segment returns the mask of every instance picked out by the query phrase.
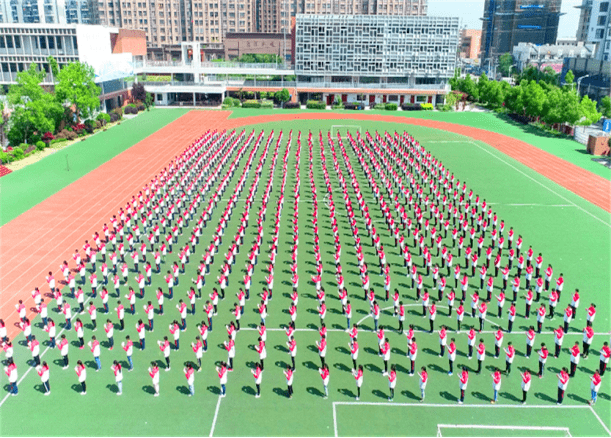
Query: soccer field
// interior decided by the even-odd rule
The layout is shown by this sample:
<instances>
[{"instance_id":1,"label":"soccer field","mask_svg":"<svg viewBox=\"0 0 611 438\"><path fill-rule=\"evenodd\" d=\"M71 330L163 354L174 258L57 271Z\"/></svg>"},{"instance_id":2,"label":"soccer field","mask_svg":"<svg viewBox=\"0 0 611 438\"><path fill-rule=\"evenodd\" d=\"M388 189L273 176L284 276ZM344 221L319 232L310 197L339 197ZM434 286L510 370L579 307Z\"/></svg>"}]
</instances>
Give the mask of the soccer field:
<instances>
[{"instance_id":1,"label":"soccer field","mask_svg":"<svg viewBox=\"0 0 611 438\"><path fill-rule=\"evenodd\" d=\"M168 324L179 317L175 305L181 297L184 301L200 259L243 170L248 154L241 160L198 245L175 289L173 301L166 299L164 316L155 314L155 331L146 333L146 350L134 349L134 372L128 372L125 352L118 346L126 334L137 341L136 320L147 318L142 305L150 299L157 308L153 290L167 285L161 276L154 274L144 300L138 298L134 317L126 312L126 331L115 330L115 350L111 352L102 341L102 369L98 374L88 348L79 351L76 334L64 332L70 341L70 368L62 371L59 351L46 348L47 336L38 317L33 332L45 345L43 358L51 367L51 396L45 397L37 374L26 362L31 359L22 334L15 343L15 356L20 372L19 396L0 398L0 436L58 435L63 436L586 436L611 436L611 386L607 372L595 406L589 407L590 377L598 366L599 350L611 330L610 300L611 232L609 214L485 144L439 130L394 123L331 120L286 122L244 127L247 132L275 132L261 175L244 240L231 274L226 299L220 302L201 372L195 375L195 397L190 397L182 367L196 359L190 345L198 333L195 324L205 319L202 307L213 287L224 257L239 226L244 201L256 173L249 171L242 194L235 208L194 315L187 315L187 330L181 333L179 351L171 350L172 370L163 372L164 360L155 341L169 335ZM428 334L428 320L421 318L422 307L406 274L400 249L396 247L354 152L345 141L345 130L362 133L407 132L493 207L495 213L524 238L523 251L530 245L554 266L554 278L563 272L566 283L557 311L563 312L575 287L581 290L582 302L558 360L550 356L543 380L537 378L537 356L525 357L525 330L536 323L533 311L528 322L524 317L524 299L518 299L518 314L512 334L506 334L504 346L511 340L518 351L510 377L504 376L498 404L491 405L493 367L505 368L504 356L493 359L493 329L507 326L507 316L496 318L496 306L491 304L482 336L488 352L482 375L475 375L477 359L467 360L467 337L463 329L478 322L465 316L462 333L455 333L456 318L447 316L446 300L440 303L435 328L446 324L459 349L453 377L448 375L448 357L439 357L438 333ZM392 350L390 363L396 365L399 377L393 402L387 401L389 391L367 302L363 298L354 245L337 174L333 167L326 131L342 131L346 150L391 265L392 289L398 288L406 308L406 326L414 323L419 349L416 367L426 366L430 376L425 401L421 404L417 374L410 378L405 336L396 333L397 318L393 317L392 301L384 302L383 276L379 276L378 259L361 217L356 216L372 286L383 311L379 324L385 326ZM251 292L236 340L235 370L229 374L226 397L222 399L215 365L228 358L222 343L228 338L224 325L232 319L231 310L243 278L248 253L257 232L256 219L272 164L271 156L281 129L283 130L266 217L261 255L254 271ZM360 401L355 401L356 388L343 316L334 273L334 247L318 140L318 131L323 130L324 148L337 213L345 282L353 308L353 322L359 323L360 363L366 368ZM258 359L256 326L259 322L257 295L266 284L268 256L282 178L282 162L291 128L293 132L288 158L285 200L280 223L273 300L269 303L267 351L260 398L256 400L254 380L250 370ZM319 322L315 288L310 278L315 273L312 192L310 188L307 131L314 132L314 178L319 200L318 222L327 306L329 397L324 400L317 346ZM298 349L293 398L289 400L283 371L290 362L284 328L290 320L291 265L297 132L301 137L298 272L300 279L296 338ZM582 339L586 309L593 301L599 310L593 326L596 333L589 358L581 360L575 377L570 380L563 406L556 406L557 371L569 364L568 346ZM534 348L545 342L553 353L553 329L563 322L560 315L552 321L546 320ZM458 369L465 365L471 372L464 405L458 405ZM161 369L161 395L155 399L147 369L151 361L157 361ZM80 358L88 366L87 395L82 396L73 367ZM528 369L534 374L527 405L521 405L520 371ZM110 366L115 359L124 363L123 395L119 397ZM345 164L339 159L353 205L357 205ZM407 237L418 271L424 275L422 259ZM116 323L114 290L110 287L109 318ZM164 274L178 257L175 250L161 265ZM79 316L85 324L85 342L91 338L90 320L87 314ZM52 318L56 321L59 336L64 325L53 304ZM107 316L98 311L98 339L105 338L101 325ZM479 289L479 277L470 279L469 292ZM129 285L138 290L130 261ZM432 278L424 277L425 289L433 290ZM185 231L177 246L184 246L190 234ZM253 159L254 167L261 157L264 142ZM495 293L499 293L500 277L495 282ZM121 286L121 299L127 292L127 286ZM454 257L464 268L464 257ZM100 311L100 296L93 301ZM451 276L446 291L455 284ZM449 236L443 244L453 246ZM3 373L2 386L9 387ZM74 310L77 302L68 298Z\"/></svg>"}]
</instances>

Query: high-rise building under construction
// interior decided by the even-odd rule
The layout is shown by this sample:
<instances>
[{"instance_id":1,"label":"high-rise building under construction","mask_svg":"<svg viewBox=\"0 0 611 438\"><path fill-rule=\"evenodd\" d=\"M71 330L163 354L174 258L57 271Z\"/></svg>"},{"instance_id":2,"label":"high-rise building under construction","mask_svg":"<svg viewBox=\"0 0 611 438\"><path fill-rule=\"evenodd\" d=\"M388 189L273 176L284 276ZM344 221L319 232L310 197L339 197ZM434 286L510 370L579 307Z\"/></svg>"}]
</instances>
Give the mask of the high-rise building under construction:
<instances>
[{"instance_id":1,"label":"high-rise building under construction","mask_svg":"<svg viewBox=\"0 0 611 438\"><path fill-rule=\"evenodd\" d=\"M537 44L554 44L557 38L559 19L561 12L561 0L485 0L481 44L481 59L483 66L493 62L501 55L510 51L521 42L527 42Z\"/></svg>"}]
</instances>

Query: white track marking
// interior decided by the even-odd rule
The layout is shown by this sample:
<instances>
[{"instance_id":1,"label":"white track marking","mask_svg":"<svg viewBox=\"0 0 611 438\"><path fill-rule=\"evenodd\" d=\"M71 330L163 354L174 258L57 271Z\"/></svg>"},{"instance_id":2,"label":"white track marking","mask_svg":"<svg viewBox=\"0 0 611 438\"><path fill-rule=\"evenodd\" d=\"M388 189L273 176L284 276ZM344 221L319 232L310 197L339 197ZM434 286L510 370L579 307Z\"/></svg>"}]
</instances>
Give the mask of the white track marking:
<instances>
[{"instance_id":1,"label":"white track marking","mask_svg":"<svg viewBox=\"0 0 611 438\"><path fill-rule=\"evenodd\" d=\"M335 437L338 437L337 419L336 408L335 403L332 404L333 416L334 434Z\"/></svg>"},{"instance_id":2,"label":"white track marking","mask_svg":"<svg viewBox=\"0 0 611 438\"><path fill-rule=\"evenodd\" d=\"M490 205L499 205L517 207L527 207L525 206L534 207L560 207L564 208L573 207L577 207L576 205L572 204L558 204L554 205L542 204L533 203L529 204L530 203L520 204L513 204L491 203L487 204Z\"/></svg>"},{"instance_id":3,"label":"white track marking","mask_svg":"<svg viewBox=\"0 0 611 438\"><path fill-rule=\"evenodd\" d=\"M537 431L547 431L549 432L554 431L563 432L566 436L570 437L572 436L568 427L537 426L521 426L499 425L482 425L452 424L437 424L437 436L439 437L443 436L441 430L442 428L453 429L479 429L484 430L488 429L493 430L514 430Z\"/></svg>"},{"instance_id":4,"label":"white track marking","mask_svg":"<svg viewBox=\"0 0 611 438\"><path fill-rule=\"evenodd\" d=\"M583 208L577 205L565 197L561 195L546 185L537 180L503 159L480 145L473 141L470 141L470 143L507 165L513 169L526 177L549 191L568 203L573 206L577 208L606 226L611 228L611 224L608 220L606 221L589 212Z\"/></svg>"},{"instance_id":5,"label":"white track marking","mask_svg":"<svg viewBox=\"0 0 611 438\"><path fill-rule=\"evenodd\" d=\"M217 403L215 412L212 425L210 432L209 437L213 437L214 432L217 419L222 398L222 397L220 394Z\"/></svg>"}]
</instances>

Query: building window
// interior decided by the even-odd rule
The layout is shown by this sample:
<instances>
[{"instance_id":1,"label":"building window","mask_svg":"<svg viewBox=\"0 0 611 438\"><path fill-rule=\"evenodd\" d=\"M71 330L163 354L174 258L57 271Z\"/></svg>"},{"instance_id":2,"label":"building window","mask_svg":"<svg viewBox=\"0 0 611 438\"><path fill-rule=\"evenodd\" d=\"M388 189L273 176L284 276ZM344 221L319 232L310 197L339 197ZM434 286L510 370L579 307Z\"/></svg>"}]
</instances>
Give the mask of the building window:
<instances>
[{"instance_id":1,"label":"building window","mask_svg":"<svg viewBox=\"0 0 611 438\"><path fill-rule=\"evenodd\" d=\"M600 39L602 39L604 36L604 29L597 29L595 34L595 38Z\"/></svg>"},{"instance_id":2,"label":"building window","mask_svg":"<svg viewBox=\"0 0 611 438\"><path fill-rule=\"evenodd\" d=\"M602 15L604 16L599 16L597 25L605 25L606 21L606 16Z\"/></svg>"},{"instance_id":3,"label":"building window","mask_svg":"<svg viewBox=\"0 0 611 438\"><path fill-rule=\"evenodd\" d=\"M602 12L607 12L609 8L609 2L601 2L599 11Z\"/></svg>"}]
</instances>

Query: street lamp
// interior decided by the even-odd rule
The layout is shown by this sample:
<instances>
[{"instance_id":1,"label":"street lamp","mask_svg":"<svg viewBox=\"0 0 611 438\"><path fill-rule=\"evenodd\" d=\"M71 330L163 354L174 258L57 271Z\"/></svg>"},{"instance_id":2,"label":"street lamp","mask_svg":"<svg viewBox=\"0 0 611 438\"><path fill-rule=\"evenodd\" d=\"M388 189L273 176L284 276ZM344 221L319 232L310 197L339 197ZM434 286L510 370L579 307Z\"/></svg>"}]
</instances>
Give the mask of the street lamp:
<instances>
[{"instance_id":1,"label":"street lamp","mask_svg":"<svg viewBox=\"0 0 611 438\"><path fill-rule=\"evenodd\" d=\"M583 79L592 76L588 74L588 75L583 76L577 79L577 86L578 84L577 91L578 95L580 96L580 84Z\"/></svg>"}]
</instances>

